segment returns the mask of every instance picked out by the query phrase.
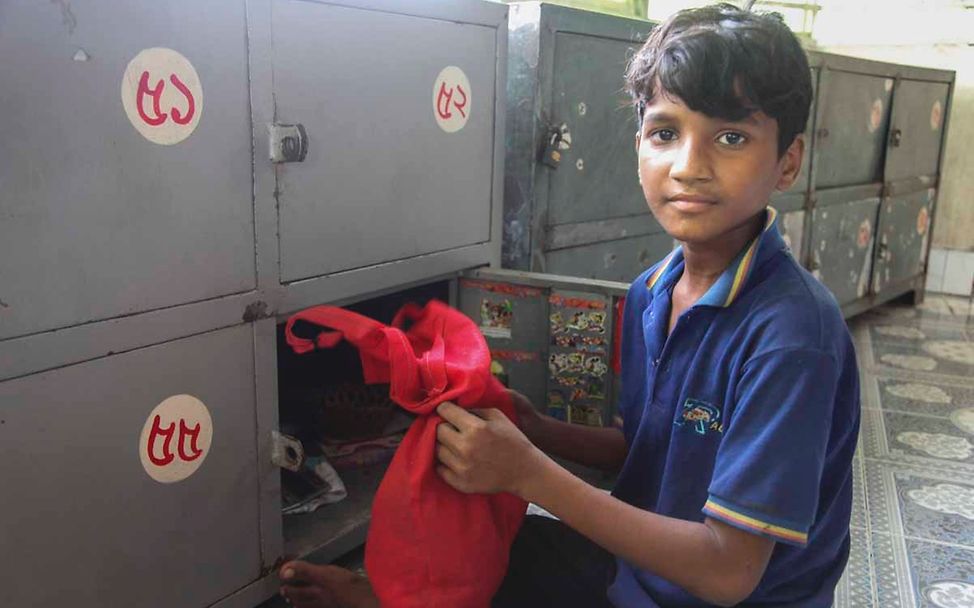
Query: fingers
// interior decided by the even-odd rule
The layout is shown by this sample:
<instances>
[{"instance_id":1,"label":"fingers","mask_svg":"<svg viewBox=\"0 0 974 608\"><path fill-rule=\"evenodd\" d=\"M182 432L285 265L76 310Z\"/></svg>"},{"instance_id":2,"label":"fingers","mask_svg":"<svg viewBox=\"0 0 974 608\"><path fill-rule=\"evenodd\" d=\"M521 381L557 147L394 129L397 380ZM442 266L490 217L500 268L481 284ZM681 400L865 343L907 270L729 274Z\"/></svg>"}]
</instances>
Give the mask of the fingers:
<instances>
[{"instance_id":1,"label":"fingers","mask_svg":"<svg viewBox=\"0 0 974 608\"><path fill-rule=\"evenodd\" d=\"M467 492L465 484L460 477L446 466L441 465L436 467L436 472L448 485L461 492Z\"/></svg>"},{"instance_id":2,"label":"fingers","mask_svg":"<svg viewBox=\"0 0 974 608\"><path fill-rule=\"evenodd\" d=\"M437 445L437 459L448 468L458 472L465 469L466 465L461 457L444 445Z\"/></svg>"},{"instance_id":3,"label":"fingers","mask_svg":"<svg viewBox=\"0 0 974 608\"><path fill-rule=\"evenodd\" d=\"M461 433L449 423L442 423L437 426L436 433L438 443L447 446L457 453L461 452L463 440Z\"/></svg>"},{"instance_id":4,"label":"fingers","mask_svg":"<svg viewBox=\"0 0 974 608\"><path fill-rule=\"evenodd\" d=\"M462 432L482 423L477 417L456 405L450 402L443 402L437 409L437 414Z\"/></svg>"},{"instance_id":5,"label":"fingers","mask_svg":"<svg viewBox=\"0 0 974 608\"><path fill-rule=\"evenodd\" d=\"M493 408L485 408L483 409L473 409L469 411L475 415L487 421L503 420L507 420L507 416L502 413L499 409Z\"/></svg>"}]
</instances>

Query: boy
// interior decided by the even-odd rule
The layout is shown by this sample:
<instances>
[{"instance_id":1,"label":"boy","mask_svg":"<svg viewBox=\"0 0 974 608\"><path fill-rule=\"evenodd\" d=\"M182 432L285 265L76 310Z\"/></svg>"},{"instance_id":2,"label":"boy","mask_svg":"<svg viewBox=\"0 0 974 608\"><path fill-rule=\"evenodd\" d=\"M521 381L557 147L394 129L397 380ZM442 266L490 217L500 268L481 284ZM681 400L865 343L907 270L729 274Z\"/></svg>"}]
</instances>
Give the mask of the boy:
<instances>
[{"instance_id":1,"label":"boy","mask_svg":"<svg viewBox=\"0 0 974 608\"><path fill-rule=\"evenodd\" d=\"M848 555L852 485L851 466L859 425L858 374L852 342L834 298L787 253L768 202L773 191L788 189L800 171L811 94L810 71L798 41L776 15L754 15L727 4L680 12L658 27L632 61L626 77L638 111L638 174L650 211L681 246L633 282L626 303L622 349L621 430L577 427L540 415L518 395L521 431L496 410L471 413L446 402L437 410L446 422L438 427L438 472L450 485L464 492L511 492L543 507L561 520L528 517L512 549L508 575L494 601L494 606L829 606ZM336 568L285 564L283 593L299 605L369 605L368 584ZM621 470L612 496L591 487L556 464L541 450L586 464Z\"/></svg>"}]
</instances>

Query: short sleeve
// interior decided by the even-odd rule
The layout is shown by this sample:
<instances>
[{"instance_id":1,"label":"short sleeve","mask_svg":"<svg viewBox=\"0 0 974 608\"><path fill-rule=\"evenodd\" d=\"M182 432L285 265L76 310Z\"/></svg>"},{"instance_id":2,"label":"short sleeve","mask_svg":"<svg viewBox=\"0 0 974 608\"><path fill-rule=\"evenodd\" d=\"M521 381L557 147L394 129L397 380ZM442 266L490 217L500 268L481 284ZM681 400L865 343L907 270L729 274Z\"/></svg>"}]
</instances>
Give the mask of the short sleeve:
<instances>
[{"instance_id":1,"label":"short sleeve","mask_svg":"<svg viewBox=\"0 0 974 608\"><path fill-rule=\"evenodd\" d=\"M804 546L817 511L820 485L826 457L840 370L835 359L827 353L812 349L781 349L751 359L744 367L735 392L736 401L725 423L725 430L717 456L704 513L727 524L793 545Z\"/></svg>"}]
</instances>

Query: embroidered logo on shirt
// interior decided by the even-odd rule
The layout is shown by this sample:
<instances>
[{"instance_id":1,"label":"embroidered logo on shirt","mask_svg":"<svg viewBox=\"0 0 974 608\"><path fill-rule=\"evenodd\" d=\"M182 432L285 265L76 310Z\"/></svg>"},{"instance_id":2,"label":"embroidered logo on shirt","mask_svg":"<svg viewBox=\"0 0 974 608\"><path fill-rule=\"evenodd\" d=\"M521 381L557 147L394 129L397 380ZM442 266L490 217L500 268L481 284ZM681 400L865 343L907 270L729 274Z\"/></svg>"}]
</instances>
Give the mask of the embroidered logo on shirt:
<instances>
[{"instance_id":1,"label":"embroidered logo on shirt","mask_svg":"<svg viewBox=\"0 0 974 608\"><path fill-rule=\"evenodd\" d=\"M720 421L721 413L718 408L708 403L695 399L690 398L686 400L683 406L682 414L679 419L674 422L675 426L685 427L686 425L699 435L706 435L708 431L723 433L723 425Z\"/></svg>"}]
</instances>

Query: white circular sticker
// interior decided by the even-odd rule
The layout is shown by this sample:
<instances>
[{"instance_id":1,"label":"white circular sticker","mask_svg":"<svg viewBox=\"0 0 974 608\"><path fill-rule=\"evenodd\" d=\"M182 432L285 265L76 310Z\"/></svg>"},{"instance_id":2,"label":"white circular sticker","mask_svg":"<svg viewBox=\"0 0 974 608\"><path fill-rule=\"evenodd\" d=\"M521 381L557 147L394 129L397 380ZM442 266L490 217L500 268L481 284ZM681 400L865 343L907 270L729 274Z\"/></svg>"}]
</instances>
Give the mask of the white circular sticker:
<instances>
[{"instance_id":1,"label":"white circular sticker","mask_svg":"<svg viewBox=\"0 0 974 608\"><path fill-rule=\"evenodd\" d=\"M875 99L872 105L869 118L868 129L870 133L875 132L879 127L883 117L883 103L881 99Z\"/></svg>"},{"instance_id":2,"label":"white circular sticker","mask_svg":"<svg viewBox=\"0 0 974 608\"><path fill-rule=\"evenodd\" d=\"M181 142L191 135L198 125L203 107L203 94L200 79L193 65L180 53L168 48L149 48L138 53L129 63L122 77L121 92L123 106L132 125L148 140L160 145L171 145Z\"/></svg>"},{"instance_id":3,"label":"white circular sticker","mask_svg":"<svg viewBox=\"0 0 974 608\"><path fill-rule=\"evenodd\" d=\"M153 409L143 427L139 444L140 459L144 468L151 478L161 483L171 483L183 480L194 474L206 458L211 445L213 432L212 421L208 409L200 400L190 395L183 394L169 397Z\"/></svg>"},{"instance_id":4,"label":"white circular sticker","mask_svg":"<svg viewBox=\"0 0 974 608\"><path fill-rule=\"evenodd\" d=\"M940 100L936 100L932 107L930 121L931 129L936 130L940 128L942 119L942 105Z\"/></svg>"},{"instance_id":5,"label":"white circular sticker","mask_svg":"<svg viewBox=\"0 0 974 608\"><path fill-rule=\"evenodd\" d=\"M457 66L448 66L441 71L434 82L433 91L433 105L434 115L440 128L449 133L457 132L465 126L470 115L472 102L472 93L469 81L465 73Z\"/></svg>"}]
</instances>

